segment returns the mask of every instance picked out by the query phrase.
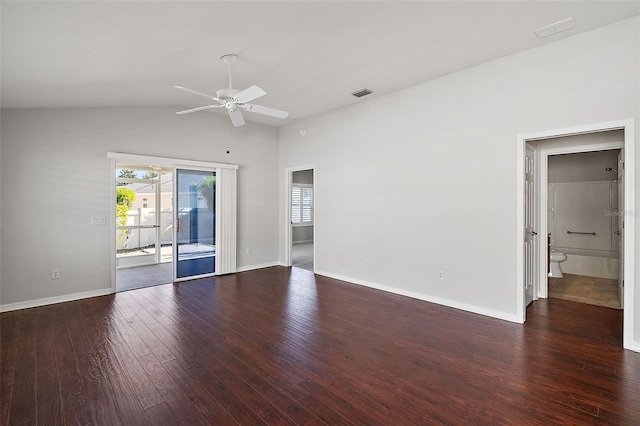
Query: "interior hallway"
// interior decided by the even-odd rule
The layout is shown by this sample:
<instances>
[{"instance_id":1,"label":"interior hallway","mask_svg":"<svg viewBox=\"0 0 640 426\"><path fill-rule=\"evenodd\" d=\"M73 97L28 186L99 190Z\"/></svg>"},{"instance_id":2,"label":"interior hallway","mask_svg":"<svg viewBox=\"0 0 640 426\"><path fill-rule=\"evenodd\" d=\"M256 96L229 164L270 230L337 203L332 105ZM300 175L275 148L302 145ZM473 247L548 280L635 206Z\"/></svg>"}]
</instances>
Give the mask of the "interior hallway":
<instances>
[{"instance_id":1,"label":"interior hallway","mask_svg":"<svg viewBox=\"0 0 640 426\"><path fill-rule=\"evenodd\" d=\"M308 242L306 243L296 243L292 244L292 266L304 269L313 272L314 267L313 260L313 242Z\"/></svg>"}]
</instances>

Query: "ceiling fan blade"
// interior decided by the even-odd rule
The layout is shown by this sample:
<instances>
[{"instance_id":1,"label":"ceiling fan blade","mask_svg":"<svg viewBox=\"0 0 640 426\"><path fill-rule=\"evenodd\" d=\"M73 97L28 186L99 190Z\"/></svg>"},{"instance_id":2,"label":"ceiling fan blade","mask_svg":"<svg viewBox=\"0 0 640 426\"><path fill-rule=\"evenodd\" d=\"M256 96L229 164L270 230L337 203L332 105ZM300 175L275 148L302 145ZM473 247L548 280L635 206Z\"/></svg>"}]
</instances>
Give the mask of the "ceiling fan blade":
<instances>
[{"instance_id":1,"label":"ceiling fan blade","mask_svg":"<svg viewBox=\"0 0 640 426\"><path fill-rule=\"evenodd\" d=\"M214 108L218 108L224 106L222 105L207 105L209 106L204 106L186 110L176 112L176 114L187 114L189 113L207 109Z\"/></svg>"},{"instance_id":2,"label":"ceiling fan blade","mask_svg":"<svg viewBox=\"0 0 640 426\"><path fill-rule=\"evenodd\" d=\"M207 94L190 89L180 86L173 86L174 88L188 92L202 96L218 101L220 101L217 97Z\"/></svg>"},{"instance_id":3,"label":"ceiling fan blade","mask_svg":"<svg viewBox=\"0 0 640 426\"><path fill-rule=\"evenodd\" d=\"M245 108L248 111L269 116L283 119L288 118L289 114L287 111L279 110L274 108L258 105L253 104L249 105L246 105Z\"/></svg>"},{"instance_id":4,"label":"ceiling fan blade","mask_svg":"<svg viewBox=\"0 0 640 426\"><path fill-rule=\"evenodd\" d=\"M234 98L241 103L245 103L266 95L266 92L258 86L253 85L246 89L236 94Z\"/></svg>"},{"instance_id":5,"label":"ceiling fan blade","mask_svg":"<svg viewBox=\"0 0 640 426\"><path fill-rule=\"evenodd\" d=\"M245 123L245 121L240 110L236 109L235 111L229 110L228 113L231 119L233 126L236 127L243 126Z\"/></svg>"}]
</instances>

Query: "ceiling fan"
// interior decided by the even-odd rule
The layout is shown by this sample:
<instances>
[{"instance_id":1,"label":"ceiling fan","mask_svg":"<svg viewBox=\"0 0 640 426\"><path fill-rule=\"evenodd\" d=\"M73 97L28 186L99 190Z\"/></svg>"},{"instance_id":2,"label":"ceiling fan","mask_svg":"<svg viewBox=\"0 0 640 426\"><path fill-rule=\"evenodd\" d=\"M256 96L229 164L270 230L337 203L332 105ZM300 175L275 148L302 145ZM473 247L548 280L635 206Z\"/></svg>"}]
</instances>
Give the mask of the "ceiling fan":
<instances>
[{"instance_id":1,"label":"ceiling fan","mask_svg":"<svg viewBox=\"0 0 640 426\"><path fill-rule=\"evenodd\" d=\"M244 126L245 122L241 112L242 108L246 111L283 119L287 118L289 114L288 112L264 106L248 103L254 100L267 94L266 92L258 86L254 85L242 91L237 90L232 88L232 78L231 67L236 61L239 55L231 54L227 54L220 58L225 65L229 66L229 87L218 90L215 96L193 90L180 86L172 86L175 88L191 93L209 98L218 103L176 112L176 114L187 114L193 112L215 108L226 108L230 118L234 127Z\"/></svg>"}]
</instances>

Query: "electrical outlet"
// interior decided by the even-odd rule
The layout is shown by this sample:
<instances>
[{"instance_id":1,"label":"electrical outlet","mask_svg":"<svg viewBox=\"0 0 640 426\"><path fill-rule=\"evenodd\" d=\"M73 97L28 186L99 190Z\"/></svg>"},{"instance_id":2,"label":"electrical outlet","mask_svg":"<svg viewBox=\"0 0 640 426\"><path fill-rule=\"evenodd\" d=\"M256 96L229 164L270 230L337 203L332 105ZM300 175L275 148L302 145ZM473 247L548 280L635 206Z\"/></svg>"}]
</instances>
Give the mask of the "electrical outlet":
<instances>
[{"instance_id":1,"label":"electrical outlet","mask_svg":"<svg viewBox=\"0 0 640 426\"><path fill-rule=\"evenodd\" d=\"M444 278L444 272L442 271L438 271L437 273L438 279L443 280Z\"/></svg>"},{"instance_id":2,"label":"electrical outlet","mask_svg":"<svg viewBox=\"0 0 640 426\"><path fill-rule=\"evenodd\" d=\"M349 263L349 258L350 257L346 256L344 258L344 263L347 264Z\"/></svg>"},{"instance_id":3,"label":"electrical outlet","mask_svg":"<svg viewBox=\"0 0 640 426\"><path fill-rule=\"evenodd\" d=\"M367 256L364 260L364 264L367 265L369 264L369 259Z\"/></svg>"},{"instance_id":4,"label":"electrical outlet","mask_svg":"<svg viewBox=\"0 0 640 426\"><path fill-rule=\"evenodd\" d=\"M57 269L52 269L51 272L51 279L54 280L60 279L60 271Z\"/></svg>"},{"instance_id":5,"label":"electrical outlet","mask_svg":"<svg viewBox=\"0 0 640 426\"><path fill-rule=\"evenodd\" d=\"M246 249L246 251L247 255L251 255L252 253L252 247L251 249L250 247Z\"/></svg>"}]
</instances>

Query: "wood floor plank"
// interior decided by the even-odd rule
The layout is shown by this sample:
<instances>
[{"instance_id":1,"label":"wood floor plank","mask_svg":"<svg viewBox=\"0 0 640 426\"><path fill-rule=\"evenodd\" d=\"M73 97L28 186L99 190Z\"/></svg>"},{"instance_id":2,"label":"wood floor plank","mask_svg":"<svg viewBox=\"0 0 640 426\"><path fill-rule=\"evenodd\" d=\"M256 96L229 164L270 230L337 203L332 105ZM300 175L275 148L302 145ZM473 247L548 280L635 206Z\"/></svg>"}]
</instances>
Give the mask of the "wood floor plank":
<instances>
[{"instance_id":1,"label":"wood floor plank","mask_svg":"<svg viewBox=\"0 0 640 426\"><path fill-rule=\"evenodd\" d=\"M155 327L157 336L164 336L163 341L168 342L173 353L181 355L162 362L164 364L175 360L174 369L183 367L186 372L183 376L193 377L204 390L237 422L241 424L265 424L264 420L244 402L234 394L227 383L223 383L218 377L207 368L207 361L200 356L195 357L194 352L202 350L201 346L197 345L188 338L179 335L172 339L169 333L162 329L162 324L156 321L151 321L149 316L148 327ZM127 299L127 303L139 310L146 302L132 297Z\"/></svg>"},{"instance_id":2,"label":"wood floor plank","mask_svg":"<svg viewBox=\"0 0 640 426\"><path fill-rule=\"evenodd\" d=\"M53 322L55 326L53 329L54 342L53 351L57 363L59 383L62 401L62 407L65 424L71 425L76 424L91 424L95 422L95 418L93 415L84 386L82 375L80 373L78 363L78 353L75 348L67 325L68 318L64 314L68 306L74 306L67 304L54 305L57 307L56 316Z\"/></svg>"},{"instance_id":3,"label":"wood floor plank","mask_svg":"<svg viewBox=\"0 0 640 426\"><path fill-rule=\"evenodd\" d=\"M534 301L527 309L527 322L523 325L506 322L319 276L296 268L275 267L229 275L161 286L56 305L0 314L0 424L143 424L163 425L186 424L242 425L249 424L345 425L368 424L506 424L510 425L587 424L640 425L640 354L622 350L622 311L555 299Z\"/></svg>"},{"instance_id":4,"label":"wood floor plank","mask_svg":"<svg viewBox=\"0 0 640 426\"><path fill-rule=\"evenodd\" d=\"M274 381L280 376L286 375L288 380L284 386L304 395L304 399L309 399L309 393L296 388L312 370L308 366L305 374L295 374L298 358L279 352L277 357L269 356L273 349L268 340L261 340L262 350L254 346L261 341L258 335L252 334L247 340L240 336L236 336L232 329L227 327L228 321L218 323L220 330L208 330L221 333L221 337L225 339L225 345L233 349L235 354L241 359L245 359L248 364L260 369L262 375ZM358 389L358 385L354 386L345 386L346 391L345 397L350 398L359 393L353 390ZM324 412L315 414L324 416L323 418L335 419L336 413L330 413ZM281 364L273 366L268 363L277 359ZM384 383L377 383L370 388L378 389ZM322 381L322 376L326 371L315 376L316 379ZM346 417L341 417L340 423L349 423ZM243 326L241 331L245 337L249 335ZM313 352L323 354L322 350L314 348ZM205 313L194 307L193 312ZM341 372L348 376L351 372L343 370ZM406 409L402 414L393 414L397 417L407 413ZM323 406L320 402L316 399L316 405ZM200 297L196 303L204 303ZM276 376L271 376L272 371L276 371ZM395 391L389 394L395 397ZM416 406L406 405L410 409ZM283 362L288 359L289 364ZM340 374L336 375L340 381ZM197 324L194 319L192 323ZM296 394L296 398L301 397Z\"/></svg>"},{"instance_id":5,"label":"wood floor plank","mask_svg":"<svg viewBox=\"0 0 640 426\"><path fill-rule=\"evenodd\" d=\"M67 321L74 345L78 353L78 368L83 378L83 383L87 396L87 401L93 402L88 406L93 410L94 424L107 424L114 425L132 423L143 425L150 423L132 389L120 369L117 361L113 356L112 348L107 348L108 344L107 335L101 327L104 323L103 318L111 312L112 297L99 297L80 301L67 307L66 313L71 319Z\"/></svg>"},{"instance_id":6,"label":"wood floor plank","mask_svg":"<svg viewBox=\"0 0 640 426\"><path fill-rule=\"evenodd\" d=\"M39 310L36 327L37 331L36 366L37 377L36 380L36 400L37 418L39 422L45 421L54 424L64 424L63 403L58 372L57 359L53 349L55 345L54 336L54 331L57 326L56 321L59 317L57 314L60 309L56 306L46 306Z\"/></svg>"},{"instance_id":7,"label":"wood floor plank","mask_svg":"<svg viewBox=\"0 0 640 426\"><path fill-rule=\"evenodd\" d=\"M147 409L164 402L163 398L146 371L140 361L133 353L126 343L123 343L110 346L123 372L129 381L133 389L135 394L143 409Z\"/></svg>"},{"instance_id":8,"label":"wood floor plank","mask_svg":"<svg viewBox=\"0 0 640 426\"><path fill-rule=\"evenodd\" d=\"M0 425L6 425L9 421L9 416L16 366L19 357L21 340L20 331L20 321L23 311L15 311L2 314L2 321L0 329Z\"/></svg>"},{"instance_id":9,"label":"wood floor plank","mask_svg":"<svg viewBox=\"0 0 640 426\"><path fill-rule=\"evenodd\" d=\"M180 386L157 359L154 354L149 354L140 359L143 368L161 395L168 411L165 417L172 420L174 424L184 423L191 424L200 424L204 423L204 418L194 408L192 403L187 396L191 393L181 388Z\"/></svg>"},{"instance_id":10,"label":"wood floor plank","mask_svg":"<svg viewBox=\"0 0 640 426\"><path fill-rule=\"evenodd\" d=\"M37 375L36 364L37 342L37 329L36 325L37 317L37 311L23 313L20 326L21 343L19 347L19 356L16 363L9 415L9 424L21 424L28 425L37 423L36 389L36 379Z\"/></svg>"},{"instance_id":11,"label":"wood floor plank","mask_svg":"<svg viewBox=\"0 0 640 426\"><path fill-rule=\"evenodd\" d=\"M164 329L153 329L158 334L171 330L182 346L195 345L212 357L209 363L211 373L226 377L225 383L235 381L240 393L254 394L270 402L279 411L298 424L305 424L313 420L314 416L302 408L293 400L270 385L269 382L253 371L250 366L243 363L226 350L223 345L218 344L212 339L207 324L197 317L190 315L190 311L180 312L176 310L174 314L177 321ZM283 424L287 423L286 419L276 420L266 407L267 412L260 415L271 422L276 421ZM161 306L163 301L147 299L148 303L153 303L157 306ZM188 327L183 326L188 323Z\"/></svg>"}]
</instances>

